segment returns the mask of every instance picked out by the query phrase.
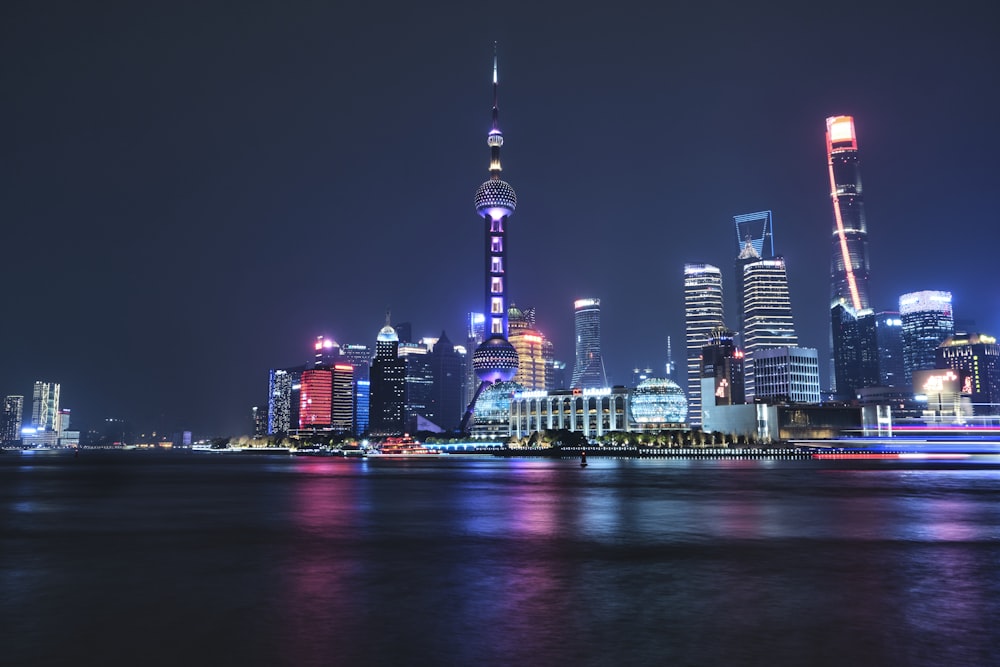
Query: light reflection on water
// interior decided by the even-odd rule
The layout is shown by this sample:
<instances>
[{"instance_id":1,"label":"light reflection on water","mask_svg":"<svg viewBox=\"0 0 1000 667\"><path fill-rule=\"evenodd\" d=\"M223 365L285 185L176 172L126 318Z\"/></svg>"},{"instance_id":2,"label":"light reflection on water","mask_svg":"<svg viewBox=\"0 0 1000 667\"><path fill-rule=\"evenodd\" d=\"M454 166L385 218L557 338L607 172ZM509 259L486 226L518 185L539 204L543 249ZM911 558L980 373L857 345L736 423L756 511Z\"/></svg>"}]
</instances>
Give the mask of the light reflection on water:
<instances>
[{"instance_id":1,"label":"light reflection on water","mask_svg":"<svg viewBox=\"0 0 1000 667\"><path fill-rule=\"evenodd\" d=\"M81 650L101 664L485 664L681 664L942 665L989 664L999 636L994 622L1000 615L1000 470L979 466L907 466L852 462L600 459L582 471L575 460L464 458L365 461L125 455L88 458L0 464L0 622L14 640L3 645L16 664L77 663Z\"/></svg>"}]
</instances>

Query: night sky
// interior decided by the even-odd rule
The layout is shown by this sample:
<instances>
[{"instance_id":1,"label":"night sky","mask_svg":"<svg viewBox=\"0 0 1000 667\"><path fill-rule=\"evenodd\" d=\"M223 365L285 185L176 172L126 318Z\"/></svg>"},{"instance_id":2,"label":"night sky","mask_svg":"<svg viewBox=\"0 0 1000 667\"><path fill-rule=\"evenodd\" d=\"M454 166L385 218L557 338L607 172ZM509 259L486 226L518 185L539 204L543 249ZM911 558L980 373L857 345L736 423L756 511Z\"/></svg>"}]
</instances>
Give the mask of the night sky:
<instances>
[{"instance_id":1,"label":"night sky","mask_svg":"<svg viewBox=\"0 0 1000 667\"><path fill-rule=\"evenodd\" d=\"M518 207L509 227L509 291L516 305L536 307L539 324L572 370L572 300L583 296L602 299L603 348L610 381L627 385L634 365L662 368L669 334L677 365L684 360L683 263L711 262L724 270L729 326L735 326L732 215L773 209L776 251L786 257L799 341L827 355L831 211L825 159L825 117L854 114L860 141L874 304L894 310L900 293L925 289L953 291L956 318L1000 335L1000 294L997 290L1000 21L993 3L619 3L453 3L105 3L13 2L0 7L3 143L0 179L5 304L0 339L0 393L30 395L34 379L58 381L78 427L119 416L140 429L192 429L199 435L247 433L250 406L266 401L267 369L304 363L315 335L373 345L388 306L394 322L412 322L414 335L464 339L463 313L484 308L483 224L474 211L473 194L488 174L492 44L499 41L503 176L517 189Z\"/></svg>"}]
</instances>

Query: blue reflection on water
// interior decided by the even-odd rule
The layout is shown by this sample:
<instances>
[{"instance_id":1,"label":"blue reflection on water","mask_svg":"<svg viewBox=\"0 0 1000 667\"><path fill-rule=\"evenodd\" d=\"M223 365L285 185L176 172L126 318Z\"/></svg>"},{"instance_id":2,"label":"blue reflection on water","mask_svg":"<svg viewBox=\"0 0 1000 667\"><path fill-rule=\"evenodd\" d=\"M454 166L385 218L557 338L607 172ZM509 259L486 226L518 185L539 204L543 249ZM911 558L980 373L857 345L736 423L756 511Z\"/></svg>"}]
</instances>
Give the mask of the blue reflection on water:
<instances>
[{"instance_id":1,"label":"blue reflection on water","mask_svg":"<svg viewBox=\"0 0 1000 667\"><path fill-rule=\"evenodd\" d=\"M87 661L114 664L244 663L249 664L722 664L989 664L998 635L993 621L1000 616L1000 489L998 469L980 466L791 461L593 459L585 471L572 460L441 457L433 460L244 459L124 455L75 460L35 460L30 470L6 459L0 463L0 620L8 631L3 651L17 665Z\"/></svg>"}]
</instances>

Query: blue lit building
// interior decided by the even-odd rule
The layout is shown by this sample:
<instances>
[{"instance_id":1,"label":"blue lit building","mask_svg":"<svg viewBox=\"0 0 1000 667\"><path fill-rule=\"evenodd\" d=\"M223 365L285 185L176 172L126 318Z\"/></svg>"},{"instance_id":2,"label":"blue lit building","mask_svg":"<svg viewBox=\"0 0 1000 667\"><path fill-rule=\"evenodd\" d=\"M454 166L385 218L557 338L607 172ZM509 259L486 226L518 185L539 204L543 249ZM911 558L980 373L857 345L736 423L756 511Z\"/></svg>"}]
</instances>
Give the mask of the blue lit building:
<instances>
[{"instance_id":1,"label":"blue lit building","mask_svg":"<svg viewBox=\"0 0 1000 667\"><path fill-rule=\"evenodd\" d=\"M354 384L354 401L355 429L357 436L367 432L369 427L370 399L370 381L366 379L362 380L356 380Z\"/></svg>"},{"instance_id":2,"label":"blue lit building","mask_svg":"<svg viewBox=\"0 0 1000 667\"><path fill-rule=\"evenodd\" d=\"M904 384L910 386L913 382L913 372L920 370L935 369L939 345L955 333L952 306L952 296L950 292L929 290L904 294L899 298L899 309L901 322L904 371Z\"/></svg>"},{"instance_id":3,"label":"blue lit building","mask_svg":"<svg viewBox=\"0 0 1000 667\"><path fill-rule=\"evenodd\" d=\"M902 333L902 321L898 311L882 311L875 314L876 337L878 350L879 381L881 386L890 387L907 387L904 376Z\"/></svg>"}]
</instances>

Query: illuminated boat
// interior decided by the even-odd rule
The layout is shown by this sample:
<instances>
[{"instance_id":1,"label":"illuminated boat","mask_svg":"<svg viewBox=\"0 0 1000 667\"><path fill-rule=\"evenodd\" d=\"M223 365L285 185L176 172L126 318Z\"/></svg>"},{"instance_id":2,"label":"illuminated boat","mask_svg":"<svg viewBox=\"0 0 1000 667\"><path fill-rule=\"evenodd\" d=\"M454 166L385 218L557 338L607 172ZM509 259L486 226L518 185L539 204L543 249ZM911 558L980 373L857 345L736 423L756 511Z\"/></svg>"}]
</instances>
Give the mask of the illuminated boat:
<instances>
[{"instance_id":1,"label":"illuminated boat","mask_svg":"<svg viewBox=\"0 0 1000 667\"><path fill-rule=\"evenodd\" d=\"M368 454L384 457L408 457L415 456L440 455L439 451L427 448L408 435L398 437L388 437L384 440Z\"/></svg>"}]
</instances>

